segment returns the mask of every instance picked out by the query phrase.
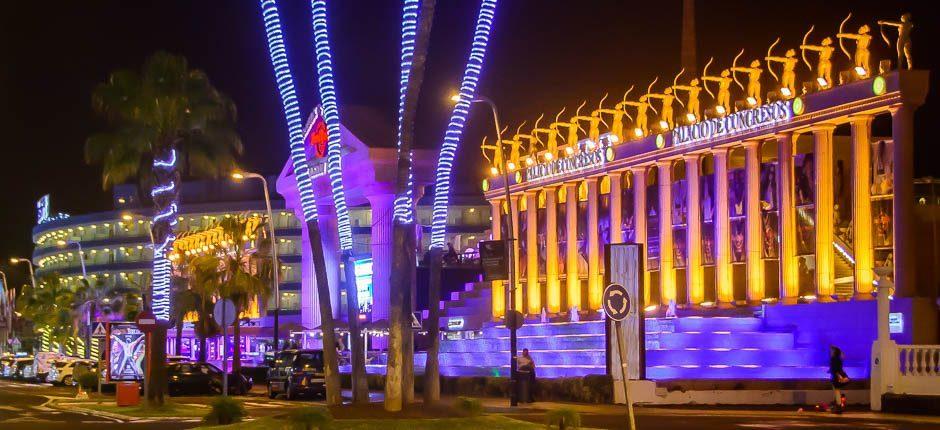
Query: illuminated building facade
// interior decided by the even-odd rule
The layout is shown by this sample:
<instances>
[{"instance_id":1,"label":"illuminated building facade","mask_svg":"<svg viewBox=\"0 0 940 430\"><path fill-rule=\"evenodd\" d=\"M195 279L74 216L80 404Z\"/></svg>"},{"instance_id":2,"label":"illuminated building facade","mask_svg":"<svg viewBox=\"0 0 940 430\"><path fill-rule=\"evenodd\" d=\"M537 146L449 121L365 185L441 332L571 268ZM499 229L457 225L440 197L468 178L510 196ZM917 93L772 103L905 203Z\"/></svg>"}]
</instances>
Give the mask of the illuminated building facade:
<instances>
[{"instance_id":1,"label":"illuminated building facade","mask_svg":"<svg viewBox=\"0 0 940 430\"><path fill-rule=\"evenodd\" d=\"M783 57L766 56L771 71L760 81L761 60L739 67L738 57L728 70L682 79L682 73L658 92L653 84L637 98L583 112L584 102L570 119L556 117L553 123L483 147L491 172L481 184L491 207L494 239L504 238L511 222L515 229L516 307L532 321L520 330L520 342L535 353L541 376L569 376L606 372L602 303L606 244L637 243L645 245L643 285L647 319L647 374L650 379L824 379L827 345L836 343L845 350L856 378L866 378L868 358L875 333L874 285L886 276L897 285L892 311L902 315L895 334L899 342L932 343L937 335L935 265L923 264L917 244L913 171L913 114L927 94L927 71L891 69L891 61L882 61L874 71L867 59L834 76L831 63L809 66L814 73L797 89L790 51ZM507 332L496 323L483 321L474 332L452 333L454 341L443 344L443 374L505 374L508 358L500 355ZM507 284L499 280L490 284L488 321L500 321L507 309ZM730 94L737 72L748 78L741 94ZM502 159L510 166L507 202ZM765 95L761 90L769 74L776 78ZM492 360L469 357L470 352L496 355ZM806 53L820 47L803 44Z\"/></svg>"}]
</instances>

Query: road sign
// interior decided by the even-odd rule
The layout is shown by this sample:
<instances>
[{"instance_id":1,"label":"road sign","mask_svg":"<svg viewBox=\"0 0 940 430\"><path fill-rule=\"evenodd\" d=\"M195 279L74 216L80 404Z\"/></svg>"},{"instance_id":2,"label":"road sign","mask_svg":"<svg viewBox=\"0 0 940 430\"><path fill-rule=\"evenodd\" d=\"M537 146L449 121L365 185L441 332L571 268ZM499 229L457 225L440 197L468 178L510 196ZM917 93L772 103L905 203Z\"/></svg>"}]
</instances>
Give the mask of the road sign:
<instances>
[{"instance_id":1,"label":"road sign","mask_svg":"<svg viewBox=\"0 0 940 430\"><path fill-rule=\"evenodd\" d=\"M103 338L107 337L107 330L104 322L96 322L92 333L92 337L99 338Z\"/></svg>"},{"instance_id":2,"label":"road sign","mask_svg":"<svg viewBox=\"0 0 940 430\"><path fill-rule=\"evenodd\" d=\"M154 314L148 311L144 311L139 314L138 315L136 322L140 331L145 333L149 333L153 331L157 326L157 321Z\"/></svg>"},{"instance_id":3,"label":"road sign","mask_svg":"<svg viewBox=\"0 0 940 430\"><path fill-rule=\"evenodd\" d=\"M616 283L612 283L604 290L603 297L603 303L605 312L612 320L621 321L625 319L630 312L631 306L631 302L628 294L626 288L622 285Z\"/></svg>"},{"instance_id":4,"label":"road sign","mask_svg":"<svg viewBox=\"0 0 940 430\"><path fill-rule=\"evenodd\" d=\"M483 241L479 242L479 254L485 281L509 280L508 248L506 240L494 240L492 241Z\"/></svg>"},{"instance_id":5,"label":"road sign","mask_svg":"<svg viewBox=\"0 0 940 430\"><path fill-rule=\"evenodd\" d=\"M411 328L414 330L420 330L423 328L422 324L419 319L420 312L415 312L411 314Z\"/></svg>"},{"instance_id":6,"label":"road sign","mask_svg":"<svg viewBox=\"0 0 940 430\"><path fill-rule=\"evenodd\" d=\"M520 312L516 310L511 310L507 312L506 319L506 328L513 328L517 330L523 326L524 320L524 315Z\"/></svg>"},{"instance_id":7,"label":"road sign","mask_svg":"<svg viewBox=\"0 0 940 430\"><path fill-rule=\"evenodd\" d=\"M236 314L235 307L232 301L228 299L224 299L216 302L214 306L213 315L217 323L226 327L232 325L236 318Z\"/></svg>"}]
</instances>

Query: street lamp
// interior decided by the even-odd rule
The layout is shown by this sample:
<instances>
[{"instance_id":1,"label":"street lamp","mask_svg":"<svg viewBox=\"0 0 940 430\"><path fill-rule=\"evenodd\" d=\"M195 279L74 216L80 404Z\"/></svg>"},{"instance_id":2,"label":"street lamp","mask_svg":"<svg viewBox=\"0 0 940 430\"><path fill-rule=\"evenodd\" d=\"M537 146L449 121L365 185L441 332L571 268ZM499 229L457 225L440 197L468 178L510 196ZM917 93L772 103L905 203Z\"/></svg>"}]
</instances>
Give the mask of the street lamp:
<instances>
[{"instance_id":1,"label":"street lamp","mask_svg":"<svg viewBox=\"0 0 940 430\"><path fill-rule=\"evenodd\" d=\"M505 322L510 331L510 375L511 379L510 406L518 406L518 396L516 391L517 371L517 346L516 313L515 293L516 285L515 278L514 233L515 227L511 219L511 210L509 180L510 182L510 170L514 170L516 166L503 156L504 163L503 167L504 179L503 187L505 199L510 217L507 231L508 255L509 265L508 269L509 287L509 308L506 312ZM469 103L486 103L490 108L492 113L497 136L498 145L501 149L502 135L496 104L486 96L478 96ZM455 94L450 99L455 102L460 102L460 94Z\"/></svg>"},{"instance_id":2,"label":"street lamp","mask_svg":"<svg viewBox=\"0 0 940 430\"><path fill-rule=\"evenodd\" d=\"M77 246L79 254L82 272L82 276L87 280L87 276L86 265L84 259L84 254L81 243L76 241L70 240L66 241L64 240L60 240L56 243L61 247L66 247L70 245L74 245Z\"/></svg>"},{"instance_id":3,"label":"street lamp","mask_svg":"<svg viewBox=\"0 0 940 430\"><path fill-rule=\"evenodd\" d=\"M235 171L231 174L232 178L237 181L241 181L245 179L257 179L262 182L269 226L273 267L272 279L275 293L274 322L274 330L273 340L275 352L279 351L279 312L280 304L279 281L279 264L274 222L267 180L264 176L256 173Z\"/></svg>"},{"instance_id":4,"label":"street lamp","mask_svg":"<svg viewBox=\"0 0 940 430\"><path fill-rule=\"evenodd\" d=\"M34 267L32 261L28 259L12 257L10 259L11 264L26 263L28 266L30 276L31 284L34 290L36 289L36 282L35 278Z\"/></svg>"}]
</instances>

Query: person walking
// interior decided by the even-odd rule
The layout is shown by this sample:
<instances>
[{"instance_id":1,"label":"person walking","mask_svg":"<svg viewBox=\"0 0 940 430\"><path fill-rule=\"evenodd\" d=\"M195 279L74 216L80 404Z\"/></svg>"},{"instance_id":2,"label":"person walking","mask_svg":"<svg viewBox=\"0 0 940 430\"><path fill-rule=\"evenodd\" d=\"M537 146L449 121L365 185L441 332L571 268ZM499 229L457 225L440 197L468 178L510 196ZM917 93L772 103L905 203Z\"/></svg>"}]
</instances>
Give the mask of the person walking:
<instances>
[{"instance_id":1,"label":"person walking","mask_svg":"<svg viewBox=\"0 0 940 430\"><path fill-rule=\"evenodd\" d=\"M522 400L529 403L534 402L534 394L536 378L535 371L535 365L534 361L530 355L528 349L524 348L520 357L518 357L518 372L522 374L522 377L527 378L528 384L528 398Z\"/></svg>"},{"instance_id":2,"label":"person walking","mask_svg":"<svg viewBox=\"0 0 940 430\"><path fill-rule=\"evenodd\" d=\"M844 407L844 397L841 391L849 382L849 378L845 372L843 366L843 353L840 348L833 345L830 348L830 355L829 370L834 397L834 402L831 409L833 413L841 414Z\"/></svg>"}]
</instances>

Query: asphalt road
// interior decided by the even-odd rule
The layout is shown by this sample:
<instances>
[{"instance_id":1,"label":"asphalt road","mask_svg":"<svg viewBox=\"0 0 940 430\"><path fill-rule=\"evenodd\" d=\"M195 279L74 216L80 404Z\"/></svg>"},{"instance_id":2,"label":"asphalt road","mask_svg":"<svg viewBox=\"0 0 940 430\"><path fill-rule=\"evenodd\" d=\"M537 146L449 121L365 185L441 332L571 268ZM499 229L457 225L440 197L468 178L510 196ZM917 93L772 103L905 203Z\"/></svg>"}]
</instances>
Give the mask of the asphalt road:
<instances>
[{"instance_id":1,"label":"asphalt road","mask_svg":"<svg viewBox=\"0 0 940 430\"><path fill-rule=\"evenodd\" d=\"M57 387L53 387L47 384L29 384L6 381L0 381L0 429L7 430L36 429L47 429L90 430L104 427L143 430L175 430L195 427L199 423L191 422L172 423L140 421L128 422L74 412L61 411L46 406L47 402L56 397L74 397L74 389Z\"/></svg>"},{"instance_id":2,"label":"asphalt road","mask_svg":"<svg viewBox=\"0 0 940 430\"><path fill-rule=\"evenodd\" d=\"M813 412L797 413L786 410L766 410L699 408L659 408L637 407L637 425L638 429L675 430L699 429L704 430L800 429L845 430L851 429L872 430L923 430L940 428L937 419L899 418L875 415L860 409L840 416ZM123 428L145 430L172 430L193 428L199 424L192 419L182 422L140 420L126 421L78 412L57 410L46 405L52 400L74 398L74 388L54 387L47 384L29 384L0 380L0 430L38 429L87 430L105 428ZM603 406L582 412L582 425L586 427L608 429L627 429L625 414L619 407ZM251 416L265 416L302 403L320 403L319 399L302 402L287 402L282 399L270 400L259 392L242 398ZM544 411L530 410L504 411L510 417L543 424ZM204 403L209 397L197 398L174 398L191 403ZM381 400L379 395L372 401Z\"/></svg>"}]
</instances>

